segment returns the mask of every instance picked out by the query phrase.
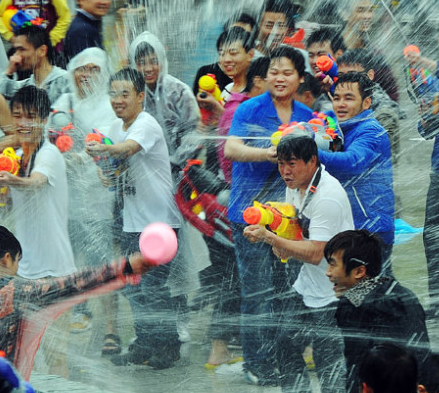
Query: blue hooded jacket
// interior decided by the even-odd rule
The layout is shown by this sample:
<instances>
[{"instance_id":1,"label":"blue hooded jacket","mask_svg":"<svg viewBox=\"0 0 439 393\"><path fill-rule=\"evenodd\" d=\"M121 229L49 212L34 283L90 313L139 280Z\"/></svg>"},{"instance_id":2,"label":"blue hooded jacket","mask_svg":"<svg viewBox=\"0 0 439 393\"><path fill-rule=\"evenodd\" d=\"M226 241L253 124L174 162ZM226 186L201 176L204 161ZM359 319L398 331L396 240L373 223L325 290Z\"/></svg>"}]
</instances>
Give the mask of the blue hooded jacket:
<instances>
[{"instance_id":1,"label":"blue hooded jacket","mask_svg":"<svg viewBox=\"0 0 439 393\"><path fill-rule=\"evenodd\" d=\"M374 117L371 110L366 110L353 118L338 124L344 135L344 149L340 152L330 152L319 150L319 159L325 166L327 171L339 180L347 192L351 205L356 229L366 229L381 236L386 244L392 244L394 239L394 203L393 180L390 143L389 138L385 130Z\"/></svg>"}]
</instances>

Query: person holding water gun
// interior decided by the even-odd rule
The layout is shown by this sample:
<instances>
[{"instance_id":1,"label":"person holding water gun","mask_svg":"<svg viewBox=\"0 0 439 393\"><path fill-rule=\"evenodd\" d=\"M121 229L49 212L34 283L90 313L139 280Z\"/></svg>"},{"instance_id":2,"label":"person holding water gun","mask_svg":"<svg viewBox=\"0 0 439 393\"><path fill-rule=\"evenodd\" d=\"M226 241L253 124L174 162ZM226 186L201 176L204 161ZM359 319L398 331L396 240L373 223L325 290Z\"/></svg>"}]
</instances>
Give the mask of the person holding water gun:
<instances>
[{"instance_id":1,"label":"person holding water gun","mask_svg":"<svg viewBox=\"0 0 439 393\"><path fill-rule=\"evenodd\" d=\"M337 378L333 379L332 365L342 362L341 337L334 319L334 303L336 299L333 287L326 275L328 266L323 253L326 244L333 236L342 231L354 228L352 213L348 197L340 183L326 171L319 161L317 145L313 139L307 135L293 133L282 137L277 147L278 166L279 172L287 188L285 201L295 208L302 235L301 241L283 237L261 225L249 225L244 230L244 236L252 243L263 242L272 247L274 254L280 258L289 260L285 268L286 281L283 294L285 301L280 309L274 311L280 314L280 330L276 350L282 389L294 389L307 392L310 388L304 360L301 355L309 342L313 341L313 356L319 381L327 392L339 392L344 390L345 376L343 372L337 372ZM292 292L288 284L290 278L288 264L302 264ZM328 331L332 331L331 338L324 334ZM302 380L298 389L296 382Z\"/></svg>"}]
</instances>

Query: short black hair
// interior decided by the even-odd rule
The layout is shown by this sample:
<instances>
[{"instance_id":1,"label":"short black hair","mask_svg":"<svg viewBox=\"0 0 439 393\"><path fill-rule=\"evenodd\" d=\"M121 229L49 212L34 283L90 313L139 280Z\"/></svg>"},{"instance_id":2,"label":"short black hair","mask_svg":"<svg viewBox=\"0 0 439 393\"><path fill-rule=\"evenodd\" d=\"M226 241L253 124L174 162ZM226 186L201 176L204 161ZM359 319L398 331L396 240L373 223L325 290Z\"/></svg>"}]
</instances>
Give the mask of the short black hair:
<instances>
[{"instance_id":1,"label":"short black hair","mask_svg":"<svg viewBox=\"0 0 439 393\"><path fill-rule=\"evenodd\" d=\"M297 90L297 94L301 95L308 91L316 98L322 93L322 90L320 85L316 78L314 76L307 72L305 72L305 81L299 85L298 89Z\"/></svg>"},{"instance_id":2,"label":"short black hair","mask_svg":"<svg viewBox=\"0 0 439 393\"><path fill-rule=\"evenodd\" d=\"M49 116L51 108L51 104L50 100L46 91L31 85L25 86L18 90L11 99L10 104L10 109L13 110L13 107L17 104L21 104L24 111L28 113L33 110L35 110L41 119L45 119Z\"/></svg>"},{"instance_id":3,"label":"short black hair","mask_svg":"<svg viewBox=\"0 0 439 393\"><path fill-rule=\"evenodd\" d=\"M310 34L306 41L306 47L309 48L312 44L317 43L322 43L329 40L331 49L334 54L340 49L344 51L346 47L341 33L334 29L330 28L322 28L315 31Z\"/></svg>"},{"instance_id":4,"label":"short black hair","mask_svg":"<svg viewBox=\"0 0 439 393\"><path fill-rule=\"evenodd\" d=\"M142 58L156 54L154 49L153 46L146 42L142 42L136 47L135 54L135 62L138 63Z\"/></svg>"},{"instance_id":5,"label":"short black hair","mask_svg":"<svg viewBox=\"0 0 439 393\"><path fill-rule=\"evenodd\" d=\"M365 383L372 389L374 393L416 393L418 384L418 366L416 358L408 349L389 343L384 343L375 346L370 349L364 354L359 367L359 371L360 383Z\"/></svg>"},{"instance_id":6,"label":"short black hair","mask_svg":"<svg viewBox=\"0 0 439 393\"><path fill-rule=\"evenodd\" d=\"M20 244L16 237L4 226L0 226L0 258L4 257L6 253L10 253L11 257L15 259L18 253L22 255L22 249Z\"/></svg>"},{"instance_id":7,"label":"short black hair","mask_svg":"<svg viewBox=\"0 0 439 393\"><path fill-rule=\"evenodd\" d=\"M334 85L334 92L337 88L337 87L347 83L353 84L354 83L358 83L359 91L363 101L366 97L372 97L373 92L375 83L367 76L363 73L355 72L351 72L341 75L337 80Z\"/></svg>"},{"instance_id":8,"label":"short black hair","mask_svg":"<svg viewBox=\"0 0 439 393\"><path fill-rule=\"evenodd\" d=\"M228 21L224 24L223 31L229 30L232 26L233 24L238 23L247 24L251 26L251 30L253 31L256 27L256 21L254 17L248 13L246 12L241 12L235 14L227 20Z\"/></svg>"},{"instance_id":9,"label":"short black hair","mask_svg":"<svg viewBox=\"0 0 439 393\"><path fill-rule=\"evenodd\" d=\"M26 36L26 41L30 44L36 49L44 45L48 46L47 47L47 58L50 63L53 64L54 58L54 52L50 37L47 31L43 28L39 26L32 25L28 26L25 26L21 28L14 33L15 36L22 36L22 35Z\"/></svg>"},{"instance_id":10,"label":"short black hair","mask_svg":"<svg viewBox=\"0 0 439 393\"><path fill-rule=\"evenodd\" d=\"M132 68L127 67L122 69L115 74L111 75L109 83L110 87L114 81L128 81L132 83L137 94L145 91L145 85L146 87L145 81L143 75L139 71Z\"/></svg>"},{"instance_id":11,"label":"short black hair","mask_svg":"<svg viewBox=\"0 0 439 393\"><path fill-rule=\"evenodd\" d=\"M286 18L286 22L289 29L294 30L295 28L295 22L294 17L297 9L292 5L291 1L287 0L266 0L263 5L259 17L259 23L261 23L265 13L270 12L275 13L279 13L284 14Z\"/></svg>"},{"instance_id":12,"label":"short black hair","mask_svg":"<svg viewBox=\"0 0 439 393\"><path fill-rule=\"evenodd\" d=\"M355 268L364 265L366 269L366 274L370 277L376 277L381 273L382 265L382 240L376 235L364 229L360 230L349 230L341 232L329 240L325 246L324 251L325 258L328 262L333 254L339 250L343 250L343 262L345 269L347 275Z\"/></svg>"},{"instance_id":13,"label":"short black hair","mask_svg":"<svg viewBox=\"0 0 439 393\"><path fill-rule=\"evenodd\" d=\"M279 143L277 147L277 154L278 158L282 160L289 161L292 155L297 159L302 160L306 163L310 161L313 156L317 156L317 165L321 164L320 163L318 157L318 150L317 145L312 137L308 135L296 134L292 133L285 136L281 138Z\"/></svg>"},{"instance_id":14,"label":"short black hair","mask_svg":"<svg viewBox=\"0 0 439 393\"><path fill-rule=\"evenodd\" d=\"M305 60L301 52L294 48L287 46L283 45L271 51L270 58L271 62L276 59L284 57L288 58L294 65L300 77L304 76L305 72Z\"/></svg>"},{"instance_id":15,"label":"short black hair","mask_svg":"<svg viewBox=\"0 0 439 393\"><path fill-rule=\"evenodd\" d=\"M366 50L361 48L349 50L345 52L337 60L337 64L339 65L343 64L348 65L359 65L367 72L372 69L373 71L374 67L373 57L370 52Z\"/></svg>"},{"instance_id":16,"label":"short black hair","mask_svg":"<svg viewBox=\"0 0 439 393\"><path fill-rule=\"evenodd\" d=\"M254 85L254 78L259 77L265 79L266 77L270 62L270 57L260 57L252 61L246 75L246 79L247 83L244 92L250 92Z\"/></svg>"},{"instance_id":17,"label":"short black hair","mask_svg":"<svg viewBox=\"0 0 439 393\"><path fill-rule=\"evenodd\" d=\"M254 36L242 28L242 27L236 26L228 30L222 32L218 38L216 46L218 52L222 46L233 43L237 41L241 41L242 45L246 52L248 52L255 47L255 41Z\"/></svg>"}]
</instances>

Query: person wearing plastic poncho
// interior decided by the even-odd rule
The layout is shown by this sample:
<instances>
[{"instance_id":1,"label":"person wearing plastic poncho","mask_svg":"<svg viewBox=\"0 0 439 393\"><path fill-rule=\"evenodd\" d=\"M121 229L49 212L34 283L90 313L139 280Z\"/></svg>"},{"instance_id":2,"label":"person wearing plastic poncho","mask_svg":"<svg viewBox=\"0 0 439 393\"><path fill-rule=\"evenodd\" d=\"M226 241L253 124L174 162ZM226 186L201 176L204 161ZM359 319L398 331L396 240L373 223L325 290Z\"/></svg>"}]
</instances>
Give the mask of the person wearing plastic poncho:
<instances>
[{"instance_id":1,"label":"person wearing plastic poncho","mask_svg":"<svg viewBox=\"0 0 439 393\"><path fill-rule=\"evenodd\" d=\"M115 193L105 186L98 174L99 168L85 151L85 137L95 129L107 136L112 123L117 119L111 106L108 91L110 72L108 65L109 61L105 51L99 48L88 48L72 58L68 65L68 78L72 93L63 94L53 105L54 110L49 119L49 134L54 140L61 128L67 126L69 135L73 138L73 147L63 154L66 163L69 189L69 232L77 265L97 266L104 260L112 260L113 253L111 229L113 220L112 213ZM105 306L107 318L107 333L103 349L104 354L120 353L120 341L116 334L115 311L113 304L118 303L104 298ZM90 315L86 308L79 306L73 316L72 331L79 331L88 328ZM69 129L69 122L74 126Z\"/></svg>"},{"instance_id":2,"label":"person wearing plastic poncho","mask_svg":"<svg viewBox=\"0 0 439 393\"><path fill-rule=\"evenodd\" d=\"M199 142L196 137L197 133L196 129L200 118L199 107L190 87L168 73L168 63L164 46L154 34L146 31L135 38L129 49L129 58L131 66L141 72L145 78L146 86L144 105L144 110L152 115L162 127L169 152L175 189L179 178L179 172L186 164L186 159L190 158ZM209 263L208 252L199 232L195 231L188 223L184 222L179 232L179 244L186 247L180 246L178 254L174 260L168 281L172 296L177 296L176 301L180 309L186 309L184 295L199 288L198 272L207 267ZM187 312L178 312L178 328L180 339L186 341L189 337L184 328L187 323Z\"/></svg>"}]
</instances>

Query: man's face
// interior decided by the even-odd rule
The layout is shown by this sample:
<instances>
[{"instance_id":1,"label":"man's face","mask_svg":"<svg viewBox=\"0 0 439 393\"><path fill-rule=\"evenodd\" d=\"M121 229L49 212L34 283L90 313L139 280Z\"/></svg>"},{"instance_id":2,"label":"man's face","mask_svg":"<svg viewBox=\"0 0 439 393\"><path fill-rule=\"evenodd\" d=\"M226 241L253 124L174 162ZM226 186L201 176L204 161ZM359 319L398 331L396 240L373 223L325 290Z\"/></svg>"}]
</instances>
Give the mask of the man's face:
<instances>
[{"instance_id":1,"label":"man's face","mask_svg":"<svg viewBox=\"0 0 439 393\"><path fill-rule=\"evenodd\" d=\"M371 26L373 14L373 3L369 0L360 0L355 3L351 15L348 20L348 23L355 26L358 32L363 33L369 31Z\"/></svg>"},{"instance_id":2,"label":"man's face","mask_svg":"<svg viewBox=\"0 0 439 393\"><path fill-rule=\"evenodd\" d=\"M80 97L84 97L91 93L95 90L97 81L99 77L100 73L100 67L93 63L89 63L85 65L80 67L79 67L74 70L74 77L76 86L77 86Z\"/></svg>"},{"instance_id":3,"label":"man's face","mask_svg":"<svg viewBox=\"0 0 439 393\"><path fill-rule=\"evenodd\" d=\"M33 70L38 63L39 56L38 55L39 50L35 48L32 44L28 42L26 36L22 35L19 35L15 37L13 44L16 54L21 56L22 60L20 66L20 70Z\"/></svg>"},{"instance_id":4,"label":"man's face","mask_svg":"<svg viewBox=\"0 0 439 393\"><path fill-rule=\"evenodd\" d=\"M279 100L292 98L298 88L300 83L304 82L304 77L300 77L298 72L295 67L294 63L289 59L285 57L272 59L267 74L267 79L268 89L272 97Z\"/></svg>"},{"instance_id":5,"label":"man's face","mask_svg":"<svg viewBox=\"0 0 439 393\"><path fill-rule=\"evenodd\" d=\"M288 29L286 15L283 13L265 12L260 25L259 39L263 47L271 51L279 46L283 41L286 35Z\"/></svg>"},{"instance_id":6,"label":"man's face","mask_svg":"<svg viewBox=\"0 0 439 393\"><path fill-rule=\"evenodd\" d=\"M88 13L97 18L101 18L106 15L109 11L111 3L111 1L109 0L78 0L79 6L80 4L81 9Z\"/></svg>"},{"instance_id":7,"label":"man's face","mask_svg":"<svg viewBox=\"0 0 439 393\"><path fill-rule=\"evenodd\" d=\"M298 189L305 192L308 187L316 170L316 158L314 155L307 163L302 159L297 159L293 154L289 160L285 160L281 159L278 160L278 168L279 172L285 183L288 188L293 189Z\"/></svg>"},{"instance_id":8,"label":"man's face","mask_svg":"<svg viewBox=\"0 0 439 393\"><path fill-rule=\"evenodd\" d=\"M309 58L310 65L313 72L315 74L320 71L317 67L316 64L318 57L329 54L334 58L334 54L331 48L330 41L331 40L326 40L328 41L319 42L315 42L310 45L307 49Z\"/></svg>"},{"instance_id":9,"label":"man's face","mask_svg":"<svg viewBox=\"0 0 439 393\"><path fill-rule=\"evenodd\" d=\"M245 75L250 65L252 58L253 51L246 52L245 48L242 46L242 42L238 40L232 43L226 44L220 47L219 52L219 62L222 69L226 75L233 79L240 76Z\"/></svg>"},{"instance_id":10,"label":"man's face","mask_svg":"<svg viewBox=\"0 0 439 393\"><path fill-rule=\"evenodd\" d=\"M337 86L334 93L333 101L333 105L334 111L337 117L338 121L342 122L350 119L356 116L365 110L370 108L371 100L369 96L363 100L360 94L358 83L344 83Z\"/></svg>"},{"instance_id":11,"label":"man's face","mask_svg":"<svg viewBox=\"0 0 439 393\"><path fill-rule=\"evenodd\" d=\"M112 81L110 88L110 102L117 117L122 119L125 123L134 119L142 108L142 104L144 95L143 93L137 93L131 81Z\"/></svg>"},{"instance_id":12,"label":"man's face","mask_svg":"<svg viewBox=\"0 0 439 393\"><path fill-rule=\"evenodd\" d=\"M147 85L151 90L155 90L157 82L161 69L156 54L151 54L140 58L136 63L137 70L143 74L145 81Z\"/></svg>"},{"instance_id":13,"label":"man's face","mask_svg":"<svg viewBox=\"0 0 439 393\"><path fill-rule=\"evenodd\" d=\"M326 274L329 279L334 285L334 290L337 297L341 296L343 292L351 288L357 284L357 279L355 278L356 270L359 268L355 268L348 274L346 274L346 270L343 261L344 250L338 250L331 255L328 263L329 265L327 269Z\"/></svg>"},{"instance_id":14,"label":"man's face","mask_svg":"<svg viewBox=\"0 0 439 393\"><path fill-rule=\"evenodd\" d=\"M20 144L27 143L38 143L41 141L43 134L43 130L45 122L45 119L41 119L36 110L32 108L30 111L25 111L21 103L15 103L12 109L13 125L16 132L19 138Z\"/></svg>"}]
</instances>

